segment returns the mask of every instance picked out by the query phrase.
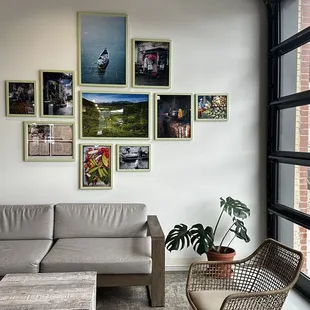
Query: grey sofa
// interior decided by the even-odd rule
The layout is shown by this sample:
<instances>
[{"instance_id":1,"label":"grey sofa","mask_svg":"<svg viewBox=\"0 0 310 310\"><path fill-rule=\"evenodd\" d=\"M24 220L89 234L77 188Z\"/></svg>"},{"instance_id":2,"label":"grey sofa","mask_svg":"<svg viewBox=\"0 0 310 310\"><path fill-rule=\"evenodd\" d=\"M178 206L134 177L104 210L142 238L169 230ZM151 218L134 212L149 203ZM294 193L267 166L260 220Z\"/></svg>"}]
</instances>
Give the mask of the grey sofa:
<instances>
[{"instance_id":1,"label":"grey sofa","mask_svg":"<svg viewBox=\"0 0 310 310\"><path fill-rule=\"evenodd\" d=\"M53 223L54 213L53 206L49 205L42 205L30 206L20 205L18 206L0 206L0 278L8 273L34 273L39 272L41 259L43 259L53 244Z\"/></svg>"},{"instance_id":2,"label":"grey sofa","mask_svg":"<svg viewBox=\"0 0 310 310\"><path fill-rule=\"evenodd\" d=\"M148 216L145 204L84 204L74 203L70 204L15 206L0 206L0 278L8 273L96 271L98 275L97 282L99 286L147 285L152 306L164 306L165 299L164 272L164 235L156 216Z\"/></svg>"}]
</instances>

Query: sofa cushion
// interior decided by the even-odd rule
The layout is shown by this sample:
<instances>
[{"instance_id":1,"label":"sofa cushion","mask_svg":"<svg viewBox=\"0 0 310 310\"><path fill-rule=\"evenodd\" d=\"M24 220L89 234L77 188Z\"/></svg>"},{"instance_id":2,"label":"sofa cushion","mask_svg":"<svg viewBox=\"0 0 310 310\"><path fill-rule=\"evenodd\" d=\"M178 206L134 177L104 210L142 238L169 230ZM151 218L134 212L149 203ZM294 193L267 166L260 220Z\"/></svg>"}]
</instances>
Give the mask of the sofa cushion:
<instances>
[{"instance_id":1,"label":"sofa cushion","mask_svg":"<svg viewBox=\"0 0 310 310\"><path fill-rule=\"evenodd\" d=\"M94 204L88 204L74 203L72 204L57 204L55 207L55 228L54 237L55 239L64 238L93 238L102 237L106 238L137 237L142 237L146 236L147 210L145 204L102 204L98 203Z\"/></svg>"},{"instance_id":2,"label":"sofa cushion","mask_svg":"<svg viewBox=\"0 0 310 310\"><path fill-rule=\"evenodd\" d=\"M53 227L54 211L52 205L0 205L0 240L11 240L32 239L36 240L43 239L53 239Z\"/></svg>"},{"instance_id":3,"label":"sofa cushion","mask_svg":"<svg viewBox=\"0 0 310 310\"><path fill-rule=\"evenodd\" d=\"M237 293L241 293L237 291L225 290L210 290L208 291L193 291L189 293L190 296L193 302L197 309L202 310L217 310L221 309L221 306L225 298L231 294Z\"/></svg>"},{"instance_id":4,"label":"sofa cushion","mask_svg":"<svg viewBox=\"0 0 310 310\"><path fill-rule=\"evenodd\" d=\"M53 244L51 240L7 240L5 241L0 241L0 276L3 276L8 273L38 273L40 264L41 261Z\"/></svg>"},{"instance_id":5,"label":"sofa cushion","mask_svg":"<svg viewBox=\"0 0 310 310\"><path fill-rule=\"evenodd\" d=\"M151 240L149 236L144 238L87 238L65 239L59 239L46 256L41 263L41 272L63 272L86 271L95 271L99 274L151 274Z\"/></svg>"}]
</instances>

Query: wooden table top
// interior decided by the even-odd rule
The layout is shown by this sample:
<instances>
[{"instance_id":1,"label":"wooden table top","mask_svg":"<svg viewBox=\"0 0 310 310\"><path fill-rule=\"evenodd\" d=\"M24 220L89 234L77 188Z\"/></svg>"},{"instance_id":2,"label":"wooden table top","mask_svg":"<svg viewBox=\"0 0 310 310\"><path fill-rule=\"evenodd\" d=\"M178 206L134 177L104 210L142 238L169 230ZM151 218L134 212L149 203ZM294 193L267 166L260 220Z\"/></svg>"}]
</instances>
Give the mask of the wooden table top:
<instances>
[{"instance_id":1,"label":"wooden table top","mask_svg":"<svg viewBox=\"0 0 310 310\"><path fill-rule=\"evenodd\" d=\"M7 274L0 282L0 309L3 310L61 310L96 310L96 284L97 272L69 272L67 273L37 273L33 274L29 273L21 274Z\"/></svg>"}]
</instances>

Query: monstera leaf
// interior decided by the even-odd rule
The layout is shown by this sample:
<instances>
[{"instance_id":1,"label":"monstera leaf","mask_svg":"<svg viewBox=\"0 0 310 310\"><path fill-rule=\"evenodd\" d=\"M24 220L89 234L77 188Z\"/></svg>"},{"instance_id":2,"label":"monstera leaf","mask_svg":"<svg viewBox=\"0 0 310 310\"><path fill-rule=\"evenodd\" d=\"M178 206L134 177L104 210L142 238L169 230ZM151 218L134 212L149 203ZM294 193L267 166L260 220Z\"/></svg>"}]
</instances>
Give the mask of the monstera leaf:
<instances>
[{"instance_id":1,"label":"monstera leaf","mask_svg":"<svg viewBox=\"0 0 310 310\"><path fill-rule=\"evenodd\" d=\"M202 224L196 224L191 227L190 231L192 236L191 237L191 242L193 247L196 252L200 255L207 253L209 248L213 246L213 242L214 238L213 237L213 230L210 226L206 226L205 230Z\"/></svg>"},{"instance_id":2,"label":"monstera leaf","mask_svg":"<svg viewBox=\"0 0 310 310\"><path fill-rule=\"evenodd\" d=\"M230 197L227 197L226 200L221 197L220 200L220 208L221 206L224 210L226 212L231 216L233 216L238 219L246 219L249 215L250 217L250 210L245 204L238 200L236 200Z\"/></svg>"},{"instance_id":3,"label":"monstera leaf","mask_svg":"<svg viewBox=\"0 0 310 310\"><path fill-rule=\"evenodd\" d=\"M239 220L234 218L235 226L235 228L230 230L235 233L236 237L245 241L245 242L249 242L250 241L250 237L247 234L247 229L244 225L243 221Z\"/></svg>"},{"instance_id":4,"label":"monstera leaf","mask_svg":"<svg viewBox=\"0 0 310 310\"><path fill-rule=\"evenodd\" d=\"M236 237L247 242L251 241L246 230L243 220L250 216L250 210L244 203L229 196L225 199L220 196L220 205L221 211L214 229L209 226L204 226L200 223L194 224L190 229L184 224L175 225L166 238L165 245L170 252L174 250L181 250L192 245L194 251L195 251L200 255L207 253L210 248L217 252L220 252L222 247L227 248ZM218 233L218 227L224 214L228 214L231 218L232 222L226 230L224 234L221 238L218 246L214 246L214 240ZM226 238L231 237L229 232L233 232L234 235L226 247L225 244Z\"/></svg>"},{"instance_id":5,"label":"monstera leaf","mask_svg":"<svg viewBox=\"0 0 310 310\"><path fill-rule=\"evenodd\" d=\"M190 239L191 233L187 226L184 224L178 224L180 225L175 225L173 229L171 230L166 238L165 243L166 247L170 252L173 250L181 250L185 247L183 246L189 247L190 243Z\"/></svg>"}]
</instances>

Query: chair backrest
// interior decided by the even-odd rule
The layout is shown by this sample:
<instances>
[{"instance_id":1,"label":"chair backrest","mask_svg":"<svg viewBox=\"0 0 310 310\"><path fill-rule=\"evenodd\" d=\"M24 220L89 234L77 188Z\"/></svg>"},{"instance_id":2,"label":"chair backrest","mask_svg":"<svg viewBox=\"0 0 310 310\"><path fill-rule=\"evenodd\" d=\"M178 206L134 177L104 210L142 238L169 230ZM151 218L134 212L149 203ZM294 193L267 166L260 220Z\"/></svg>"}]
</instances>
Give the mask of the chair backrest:
<instances>
[{"instance_id":1,"label":"chair backrest","mask_svg":"<svg viewBox=\"0 0 310 310\"><path fill-rule=\"evenodd\" d=\"M74 203L70 204L57 204L55 207L55 220L54 239L65 238L116 238L145 237L147 233L147 209L145 204L133 203L115 203L111 204L105 203Z\"/></svg>"},{"instance_id":2,"label":"chair backrest","mask_svg":"<svg viewBox=\"0 0 310 310\"><path fill-rule=\"evenodd\" d=\"M297 281L303 262L303 254L300 252L272 239L266 239L261 245L252 255L251 262L257 269L256 278L252 285L251 292L260 292L268 290L277 290L286 287L292 287Z\"/></svg>"},{"instance_id":3,"label":"chair backrest","mask_svg":"<svg viewBox=\"0 0 310 310\"><path fill-rule=\"evenodd\" d=\"M0 240L14 240L35 239L39 240L52 239L53 237L53 228L54 210L52 205L0 205Z\"/></svg>"}]
</instances>

